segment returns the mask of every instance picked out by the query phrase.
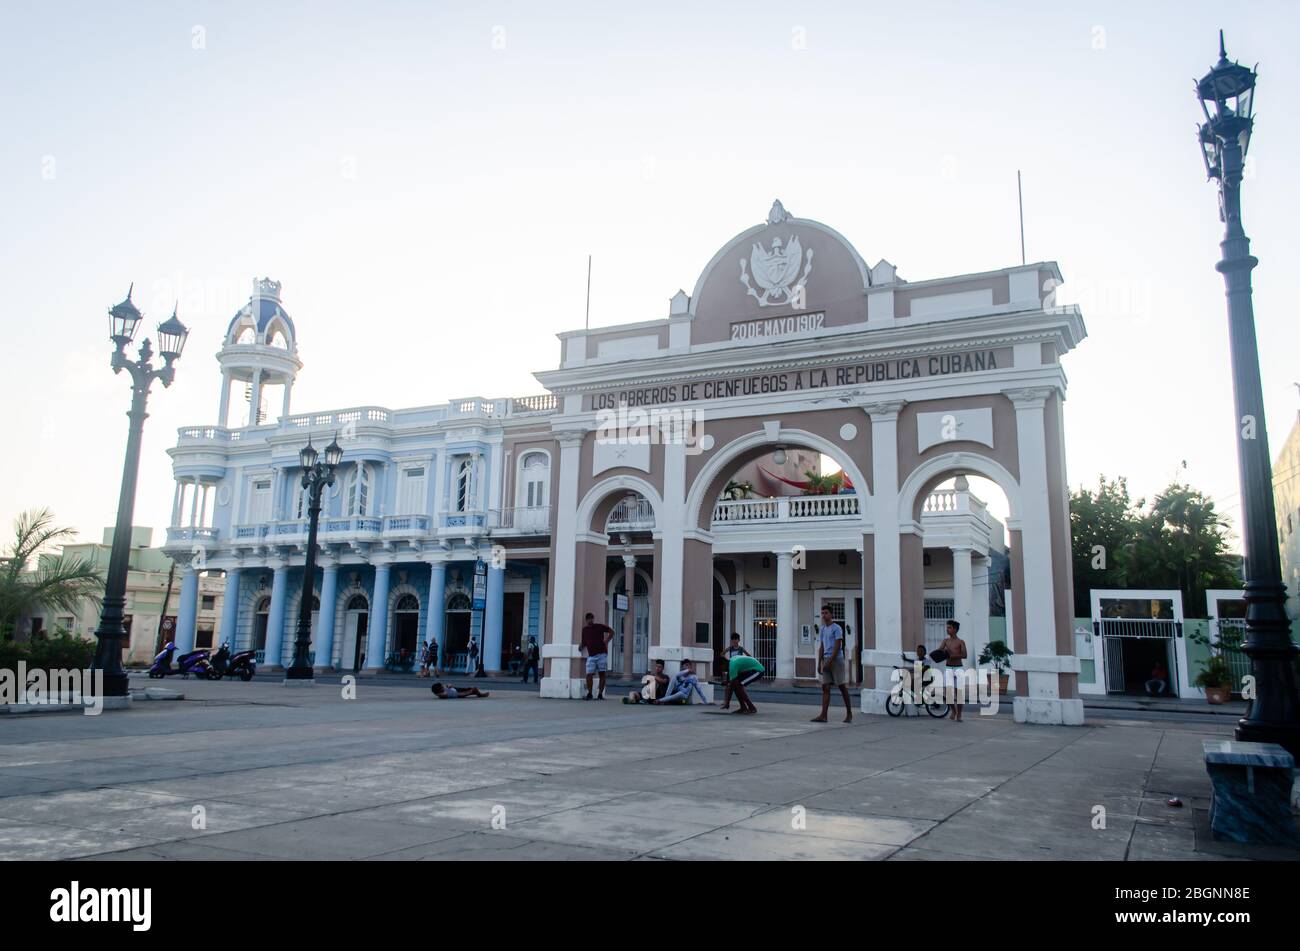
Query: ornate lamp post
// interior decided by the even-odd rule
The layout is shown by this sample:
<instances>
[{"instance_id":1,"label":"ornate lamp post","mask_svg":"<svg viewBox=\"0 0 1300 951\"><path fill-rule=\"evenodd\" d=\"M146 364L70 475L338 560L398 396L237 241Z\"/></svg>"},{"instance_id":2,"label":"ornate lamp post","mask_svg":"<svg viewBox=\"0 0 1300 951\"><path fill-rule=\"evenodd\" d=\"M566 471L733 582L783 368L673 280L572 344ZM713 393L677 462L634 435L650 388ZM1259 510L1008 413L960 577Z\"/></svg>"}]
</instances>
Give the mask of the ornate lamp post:
<instances>
[{"instance_id":1,"label":"ornate lamp post","mask_svg":"<svg viewBox=\"0 0 1300 951\"><path fill-rule=\"evenodd\" d=\"M1281 576L1272 479L1253 315L1251 271L1257 264L1241 222L1241 188L1244 161L1253 127L1254 70L1228 60L1220 30L1220 60L1195 86L1206 120L1197 128L1208 177L1218 184L1221 218L1225 225L1221 259L1216 268L1224 277L1227 297L1234 396L1239 432L1237 445L1242 506L1242 534L1245 552L1246 635L1242 650L1250 657L1256 695L1235 733L1239 740L1279 743L1300 759L1300 706L1293 663L1297 648L1290 639L1290 624L1283 609L1286 593Z\"/></svg>"},{"instance_id":2,"label":"ornate lamp post","mask_svg":"<svg viewBox=\"0 0 1300 951\"><path fill-rule=\"evenodd\" d=\"M335 439L326 447L322 458L310 441L300 452L300 462L303 472L301 483L308 492L309 531L304 568L303 592L300 603L294 659L292 666L286 671L285 680L314 680L313 666L310 659L312 594L315 572L318 525L324 488L334 484L336 470L344 452Z\"/></svg>"},{"instance_id":3,"label":"ornate lamp post","mask_svg":"<svg viewBox=\"0 0 1300 951\"><path fill-rule=\"evenodd\" d=\"M128 679L121 663L122 645L127 636L124 620L132 525L143 427L149 390L155 378L168 388L174 379L174 363L181 356L189 331L178 319L175 308L171 317L157 327L159 352L165 363L160 369L153 366L154 351L148 338L143 341L134 360L127 355L126 348L133 340L143 315L133 304L130 289L127 298L110 309L110 338L115 347L110 366L115 374L127 369L132 379L132 403L128 416L130 424L113 541L99 626L96 631L97 647L91 669L102 671L104 696L128 696Z\"/></svg>"}]
</instances>

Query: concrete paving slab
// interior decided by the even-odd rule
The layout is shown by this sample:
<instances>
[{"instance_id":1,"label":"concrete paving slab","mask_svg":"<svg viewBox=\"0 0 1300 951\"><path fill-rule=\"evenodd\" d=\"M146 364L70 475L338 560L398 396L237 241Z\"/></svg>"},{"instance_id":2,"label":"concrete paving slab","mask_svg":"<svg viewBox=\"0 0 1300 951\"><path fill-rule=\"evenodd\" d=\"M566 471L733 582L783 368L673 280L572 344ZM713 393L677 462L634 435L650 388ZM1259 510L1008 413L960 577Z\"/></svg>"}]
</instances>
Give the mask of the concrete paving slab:
<instances>
[{"instance_id":1,"label":"concrete paving slab","mask_svg":"<svg viewBox=\"0 0 1300 951\"><path fill-rule=\"evenodd\" d=\"M800 833L779 833L759 830L730 828L712 831L675 844L661 844L647 854L651 857L676 860L705 859L728 861L806 860L811 861L841 860L848 861L877 860L886 858L897 847L858 842L842 841Z\"/></svg>"}]
</instances>

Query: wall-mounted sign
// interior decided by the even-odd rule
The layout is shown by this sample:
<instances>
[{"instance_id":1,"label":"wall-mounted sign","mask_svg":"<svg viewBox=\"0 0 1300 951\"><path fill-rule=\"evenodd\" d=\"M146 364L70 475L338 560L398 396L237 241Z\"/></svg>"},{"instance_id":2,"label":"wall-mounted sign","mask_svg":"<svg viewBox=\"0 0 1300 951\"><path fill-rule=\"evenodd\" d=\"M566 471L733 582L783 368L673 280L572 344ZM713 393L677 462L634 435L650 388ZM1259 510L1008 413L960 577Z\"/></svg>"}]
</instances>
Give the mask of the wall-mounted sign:
<instances>
[{"instance_id":1,"label":"wall-mounted sign","mask_svg":"<svg viewBox=\"0 0 1300 951\"><path fill-rule=\"evenodd\" d=\"M1011 367L1013 363L1013 351L1009 348L975 350L874 361L861 361L823 368L755 374L714 379L659 384L594 393L588 399L588 410L616 410L620 407L662 406L671 404L807 391L945 375L979 372Z\"/></svg>"}]
</instances>

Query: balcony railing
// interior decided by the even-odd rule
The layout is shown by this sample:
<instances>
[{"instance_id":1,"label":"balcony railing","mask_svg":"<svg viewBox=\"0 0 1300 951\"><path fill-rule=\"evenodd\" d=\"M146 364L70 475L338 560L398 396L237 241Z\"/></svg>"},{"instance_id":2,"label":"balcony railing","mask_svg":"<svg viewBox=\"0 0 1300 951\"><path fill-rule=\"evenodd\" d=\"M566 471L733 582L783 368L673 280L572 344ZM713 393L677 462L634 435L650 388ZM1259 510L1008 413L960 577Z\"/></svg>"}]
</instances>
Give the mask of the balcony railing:
<instances>
[{"instance_id":1,"label":"balcony railing","mask_svg":"<svg viewBox=\"0 0 1300 951\"><path fill-rule=\"evenodd\" d=\"M851 494L820 496L795 496L770 499L751 499L719 502L715 504L713 519L714 525L759 522L779 522L791 520L849 518L859 517L861 511L859 497Z\"/></svg>"},{"instance_id":2,"label":"balcony railing","mask_svg":"<svg viewBox=\"0 0 1300 951\"><path fill-rule=\"evenodd\" d=\"M608 516L606 527L607 531L647 530L655 528L655 518L652 506L648 499L638 496L634 499L620 499Z\"/></svg>"},{"instance_id":3,"label":"balcony railing","mask_svg":"<svg viewBox=\"0 0 1300 951\"><path fill-rule=\"evenodd\" d=\"M421 537L429 535L432 525L432 519L425 515L398 515L385 517L383 521L383 533L385 537Z\"/></svg>"},{"instance_id":4,"label":"balcony railing","mask_svg":"<svg viewBox=\"0 0 1300 951\"><path fill-rule=\"evenodd\" d=\"M550 514L551 510L549 506L523 506L491 510L489 520L489 528L494 531L513 532L524 534L547 534L550 530Z\"/></svg>"},{"instance_id":5,"label":"balcony railing","mask_svg":"<svg viewBox=\"0 0 1300 951\"><path fill-rule=\"evenodd\" d=\"M218 537L218 530L210 527L168 527L167 532L167 544L172 544L188 542L197 543L214 543Z\"/></svg>"}]
</instances>

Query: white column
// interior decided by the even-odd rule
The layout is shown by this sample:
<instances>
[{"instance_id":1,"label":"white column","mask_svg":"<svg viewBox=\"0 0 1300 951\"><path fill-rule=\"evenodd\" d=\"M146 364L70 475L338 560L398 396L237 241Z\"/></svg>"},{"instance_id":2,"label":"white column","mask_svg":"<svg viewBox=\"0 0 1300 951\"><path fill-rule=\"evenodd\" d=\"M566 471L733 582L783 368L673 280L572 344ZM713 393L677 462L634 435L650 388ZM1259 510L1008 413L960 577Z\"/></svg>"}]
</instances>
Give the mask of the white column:
<instances>
[{"instance_id":1,"label":"white column","mask_svg":"<svg viewBox=\"0 0 1300 951\"><path fill-rule=\"evenodd\" d=\"M954 618L959 624L959 635L966 641L970 662L966 666L973 666L976 647L973 638L974 632L972 622L972 549L965 547L956 546L951 549L953 568L954 608Z\"/></svg>"},{"instance_id":2,"label":"white column","mask_svg":"<svg viewBox=\"0 0 1300 951\"><path fill-rule=\"evenodd\" d=\"M797 621L792 554L789 550L775 552L777 559L777 663L776 678L780 680L793 680L795 672L795 629Z\"/></svg>"},{"instance_id":3,"label":"white column","mask_svg":"<svg viewBox=\"0 0 1300 951\"><path fill-rule=\"evenodd\" d=\"M872 430L872 497L875 585L875 655L863 659L864 666L875 666L875 688L860 691L863 712L884 714L894 665L901 661L902 645L901 618L901 582L897 432L898 416L905 404L902 400L863 406L870 417Z\"/></svg>"},{"instance_id":4,"label":"white column","mask_svg":"<svg viewBox=\"0 0 1300 951\"><path fill-rule=\"evenodd\" d=\"M684 551L686 464L685 442L673 438L664 445L664 490L662 511L655 511L655 529L661 540L662 565L655 565L656 572L661 572L659 625L660 639L659 649L651 648L651 660L665 656L660 652L664 648L681 648L683 632ZM670 659L677 660L679 655L675 651Z\"/></svg>"},{"instance_id":5,"label":"white column","mask_svg":"<svg viewBox=\"0 0 1300 951\"><path fill-rule=\"evenodd\" d=\"M251 385L248 423L249 427L259 425L258 414L261 398L261 381L262 371L258 369L254 371Z\"/></svg>"},{"instance_id":6,"label":"white column","mask_svg":"<svg viewBox=\"0 0 1300 951\"><path fill-rule=\"evenodd\" d=\"M232 381L229 372L223 369L222 372L222 385L219 404L219 409L217 423L219 427L227 427L229 407L229 398Z\"/></svg>"},{"instance_id":7,"label":"white column","mask_svg":"<svg viewBox=\"0 0 1300 951\"><path fill-rule=\"evenodd\" d=\"M1046 462L1045 402L1051 391L1047 387L1009 391L1005 393L1015 404L1021 503L1021 526L1027 654L1013 657L1013 666L1018 671L1025 671L1028 683L1026 694L1014 698L1014 716L1017 721L1059 724L1083 724L1082 700L1061 700L1058 687L1060 673L1078 669L1077 658L1058 656L1056 648L1054 594L1049 496Z\"/></svg>"},{"instance_id":8,"label":"white column","mask_svg":"<svg viewBox=\"0 0 1300 951\"><path fill-rule=\"evenodd\" d=\"M178 527L179 523L183 492L183 483L178 480L175 484L173 503L170 525L173 527Z\"/></svg>"},{"instance_id":9,"label":"white column","mask_svg":"<svg viewBox=\"0 0 1300 951\"><path fill-rule=\"evenodd\" d=\"M551 641L542 645L543 658L549 662L540 686L541 697L576 698L582 695L574 687L575 682L571 676L571 662L580 652L574 640L574 599L576 579L576 549L578 490L581 447L586 433L568 431L556 433L560 444L557 507L555 526L555 587L551 599Z\"/></svg>"},{"instance_id":10,"label":"white column","mask_svg":"<svg viewBox=\"0 0 1300 951\"><path fill-rule=\"evenodd\" d=\"M971 632L966 638L973 658L977 658L978 654L990 640L989 625L989 572L991 561L987 556L976 554L972 560L972 576L970 616Z\"/></svg>"},{"instance_id":11,"label":"white column","mask_svg":"<svg viewBox=\"0 0 1300 951\"><path fill-rule=\"evenodd\" d=\"M285 378L282 406L282 410L281 419L288 418L290 412L291 392L293 383L292 378Z\"/></svg>"},{"instance_id":12,"label":"white column","mask_svg":"<svg viewBox=\"0 0 1300 951\"><path fill-rule=\"evenodd\" d=\"M199 477L193 478L193 492L191 501L189 525L191 529L197 527L197 510L201 484Z\"/></svg>"}]
</instances>

